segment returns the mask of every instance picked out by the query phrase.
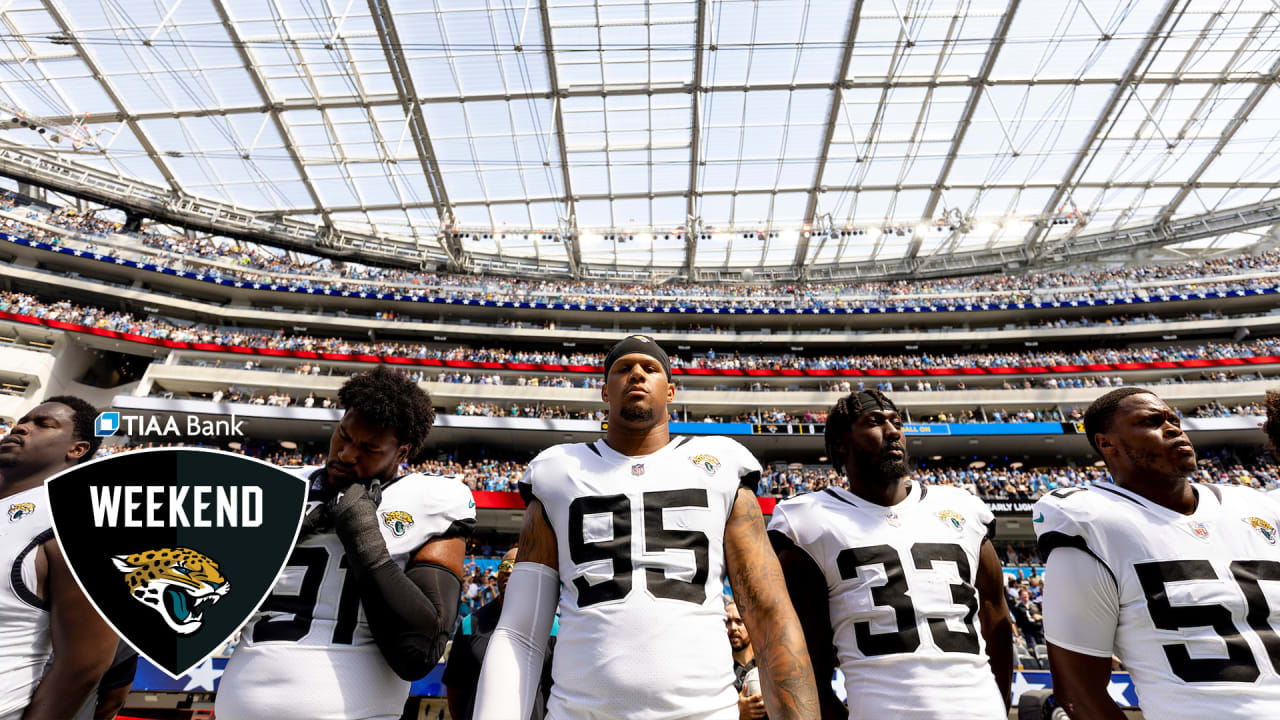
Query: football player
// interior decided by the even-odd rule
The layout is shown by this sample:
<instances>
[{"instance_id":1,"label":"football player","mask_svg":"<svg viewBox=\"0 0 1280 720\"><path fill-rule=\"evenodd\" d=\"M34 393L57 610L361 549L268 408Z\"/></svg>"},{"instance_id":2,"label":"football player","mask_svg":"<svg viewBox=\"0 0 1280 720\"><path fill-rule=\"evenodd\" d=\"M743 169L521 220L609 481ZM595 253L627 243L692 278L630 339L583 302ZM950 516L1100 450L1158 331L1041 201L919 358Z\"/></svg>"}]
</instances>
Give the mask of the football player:
<instances>
[{"instance_id":1,"label":"football player","mask_svg":"<svg viewBox=\"0 0 1280 720\"><path fill-rule=\"evenodd\" d=\"M856 391L837 402L828 415L825 441L834 468L847 477L849 490L831 487L783 502L776 507L768 529L801 621L820 689L823 720L881 718L1002 720L1007 717L1012 670L1011 627L1001 566L991 542L995 517L979 498L959 488L911 482L901 418L894 403L880 391ZM829 684L836 666L844 675L848 708L843 707Z\"/></svg>"},{"instance_id":2,"label":"football player","mask_svg":"<svg viewBox=\"0 0 1280 720\"><path fill-rule=\"evenodd\" d=\"M528 718L557 604L560 614L547 717L646 720L669 718L738 718L730 649L725 630L722 579L726 573L757 650L764 696L772 719L812 718L817 714L815 686L800 626L787 598L777 561L769 548L755 491L761 473L759 464L741 445L723 437L670 437L666 405L675 399L668 356L650 337L633 335L613 346L606 359L602 399L610 406L606 436L593 442L557 445L536 456L520 484L527 503L517 562L507 586L508 596L481 670L475 716L479 720L521 720Z\"/></svg>"},{"instance_id":3,"label":"football player","mask_svg":"<svg viewBox=\"0 0 1280 720\"><path fill-rule=\"evenodd\" d=\"M1280 457L1280 391L1268 390L1265 395L1264 408L1265 406L1266 419L1261 427L1267 439L1273 453ZM1280 499L1280 486L1267 490L1271 497Z\"/></svg>"},{"instance_id":4,"label":"football player","mask_svg":"<svg viewBox=\"0 0 1280 720\"><path fill-rule=\"evenodd\" d=\"M1275 590L1280 579L1279 506L1265 495L1246 487L1197 484L1187 480L1196 468L1196 454L1174 411L1149 390L1125 386L1101 396L1085 411L1084 428L1089 442L1105 461L1114 482L1059 489L1041 498L1032 511L1045 568L1044 619L1055 695L1072 717L1103 720L1124 718L1109 692L1113 654L1119 657L1130 673L1145 716L1164 720L1261 717L1280 713L1280 637L1280 607Z\"/></svg>"},{"instance_id":5,"label":"football player","mask_svg":"<svg viewBox=\"0 0 1280 720\"><path fill-rule=\"evenodd\" d=\"M102 440L94 435L95 407L75 396L54 396L27 412L0 442L0 506L8 511L0 537L0 567L8 578L0 592L0 720L62 720L73 716L94 690L115 656L118 638L81 592L71 573L53 533L44 480L93 457ZM51 651L57 655L57 662L45 669Z\"/></svg>"},{"instance_id":6,"label":"football player","mask_svg":"<svg viewBox=\"0 0 1280 720\"><path fill-rule=\"evenodd\" d=\"M441 655L458 611L465 541L475 525L474 503L466 486L455 478L420 474L399 475L401 464L419 459L434 417L429 396L404 374L381 367L349 379L338 392L344 415L332 433L326 465L295 471L311 483L309 506L302 533L273 592L246 625L221 680L214 708L219 720L245 720L253 718L314 720L399 719L412 681L427 675Z\"/></svg>"}]
</instances>

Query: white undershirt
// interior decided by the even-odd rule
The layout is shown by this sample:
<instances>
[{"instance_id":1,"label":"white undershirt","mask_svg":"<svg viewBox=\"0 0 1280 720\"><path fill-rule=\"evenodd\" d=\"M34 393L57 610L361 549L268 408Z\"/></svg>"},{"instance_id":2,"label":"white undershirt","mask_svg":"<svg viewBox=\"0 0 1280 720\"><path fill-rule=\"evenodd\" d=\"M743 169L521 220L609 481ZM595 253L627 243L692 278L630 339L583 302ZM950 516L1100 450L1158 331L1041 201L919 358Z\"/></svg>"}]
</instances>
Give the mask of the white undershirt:
<instances>
[{"instance_id":1,"label":"white undershirt","mask_svg":"<svg viewBox=\"0 0 1280 720\"><path fill-rule=\"evenodd\" d=\"M1059 547L1052 552L1046 565L1042 598L1045 638L1048 643L1067 650L1096 657L1112 657L1120 610L1118 591L1114 578L1103 563L1085 551L1070 547Z\"/></svg>"}]
</instances>

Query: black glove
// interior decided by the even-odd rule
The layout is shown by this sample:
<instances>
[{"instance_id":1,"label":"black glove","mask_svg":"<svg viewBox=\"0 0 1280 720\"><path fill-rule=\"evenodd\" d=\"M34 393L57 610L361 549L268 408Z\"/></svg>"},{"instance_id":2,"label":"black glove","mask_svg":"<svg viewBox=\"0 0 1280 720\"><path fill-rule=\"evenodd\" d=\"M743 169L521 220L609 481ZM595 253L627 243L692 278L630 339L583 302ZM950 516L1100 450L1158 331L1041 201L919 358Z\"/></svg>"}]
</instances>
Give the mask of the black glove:
<instances>
[{"instance_id":1,"label":"black glove","mask_svg":"<svg viewBox=\"0 0 1280 720\"><path fill-rule=\"evenodd\" d=\"M341 541L352 564L357 570L370 571L384 564L393 562L380 530L377 509L381 494L380 484L376 482L368 489L358 483L353 483L328 503L328 515Z\"/></svg>"},{"instance_id":2,"label":"black glove","mask_svg":"<svg viewBox=\"0 0 1280 720\"><path fill-rule=\"evenodd\" d=\"M323 533L332 530L332 524L326 503L317 503L303 518L298 536L298 543L314 534Z\"/></svg>"},{"instance_id":3,"label":"black glove","mask_svg":"<svg viewBox=\"0 0 1280 720\"><path fill-rule=\"evenodd\" d=\"M320 502L304 516L298 538L299 542L314 534L320 534L334 530L332 507L338 502L342 493L359 483L347 486L326 500ZM380 481L375 480L365 491L376 507L380 505L382 491Z\"/></svg>"}]
</instances>

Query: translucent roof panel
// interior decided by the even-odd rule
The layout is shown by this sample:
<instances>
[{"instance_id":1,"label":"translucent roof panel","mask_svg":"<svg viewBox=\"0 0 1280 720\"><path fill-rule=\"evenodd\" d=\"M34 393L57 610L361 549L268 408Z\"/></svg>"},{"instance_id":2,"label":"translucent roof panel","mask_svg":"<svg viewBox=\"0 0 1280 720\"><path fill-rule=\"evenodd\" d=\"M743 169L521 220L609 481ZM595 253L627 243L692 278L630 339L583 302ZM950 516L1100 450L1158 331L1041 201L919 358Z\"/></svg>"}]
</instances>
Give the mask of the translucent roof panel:
<instances>
[{"instance_id":1,"label":"translucent roof panel","mask_svg":"<svg viewBox=\"0 0 1280 720\"><path fill-rule=\"evenodd\" d=\"M1273 0L1138 2L1131 0L970 0L960 3L811 0L371 0L367 2L216 0L121 3L114 0L10 0L0 12L0 142L38 157L270 218L287 218L439 253L454 233L464 254L529 266L605 266L625 270L812 269L1049 245L1279 199L1280 177L1280 15ZM1178 251L1214 253L1254 244L1272 228L1237 230ZM685 238L709 233L690 258Z\"/></svg>"}]
</instances>

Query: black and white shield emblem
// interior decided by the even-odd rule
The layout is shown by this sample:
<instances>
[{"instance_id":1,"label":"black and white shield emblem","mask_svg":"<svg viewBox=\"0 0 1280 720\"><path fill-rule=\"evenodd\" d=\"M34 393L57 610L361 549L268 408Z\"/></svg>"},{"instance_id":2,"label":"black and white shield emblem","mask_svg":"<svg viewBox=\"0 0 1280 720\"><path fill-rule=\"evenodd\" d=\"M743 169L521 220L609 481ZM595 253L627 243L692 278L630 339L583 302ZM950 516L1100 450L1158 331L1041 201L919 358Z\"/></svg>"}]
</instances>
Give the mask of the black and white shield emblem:
<instances>
[{"instance_id":1,"label":"black and white shield emblem","mask_svg":"<svg viewBox=\"0 0 1280 720\"><path fill-rule=\"evenodd\" d=\"M268 463L232 453L192 448L169 448L132 451L91 461L49 478L47 487L54 530L73 575L92 604L115 631L154 664L177 679L208 658L240 628L269 593L282 570L298 534L308 488L305 480Z\"/></svg>"}]
</instances>

